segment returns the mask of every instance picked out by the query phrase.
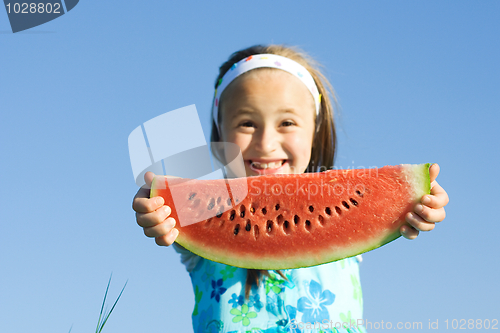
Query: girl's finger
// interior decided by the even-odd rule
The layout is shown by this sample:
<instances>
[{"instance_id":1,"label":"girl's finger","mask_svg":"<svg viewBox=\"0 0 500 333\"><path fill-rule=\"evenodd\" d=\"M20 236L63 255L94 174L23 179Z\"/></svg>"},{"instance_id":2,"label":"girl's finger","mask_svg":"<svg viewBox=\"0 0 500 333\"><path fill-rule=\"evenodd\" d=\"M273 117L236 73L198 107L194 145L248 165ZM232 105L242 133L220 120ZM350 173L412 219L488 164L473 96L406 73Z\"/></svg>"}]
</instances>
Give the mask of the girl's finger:
<instances>
[{"instance_id":1,"label":"girl's finger","mask_svg":"<svg viewBox=\"0 0 500 333\"><path fill-rule=\"evenodd\" d=\"M134 197L133 200L132 206L133 210L141 212L145 209L144 204L150 196L150 191L144 188L140 188Z\"/></svg>"},{"instance_id":2,"label":"girl's finger","mask_svg":"<svg viewBox=\"0 0 500 333\"><path fill-rule=\"evenodd\" d=\"M445 206L449 203L449 198L447 192L436 182L438 181L434 181L432 184L433 187L431 189L431 193L432 194L423 196L421 202L426 206L432 208L437 209L441 208Z\"/></svg>"},{"instance_id":3,"label":"girl's finger","mask_svg":"<svg viewBox=\"0 0 500 333\"><path fill-rule=\"evenodd\" d=\"M168 206L162 206L154 212L148 213L136 213L136 218L138 225L144 228L148 228L163 223L171 213L171 208Z\"/></svg>"},{"instance_id":4,"label":"girl's finger","mask_svg":"<svg viewBox=\"0 0 500 333\"><path fill-rule=\"evenodd\" d=\"M168 234L163 236L157 237L155 239L156 244L160 246L169 246L173 244L179 233L178 229L174 228L168 233Z\"/></svg>"},{"instance_id":5,"label":"girl's finger","mask_svg":"<svg viewBox=\"0 0 500 333\"><path fill-rule=\"evenodd\" d=\"M426 221L422 217L415 213L409 212L406 216L406 221L414 228L419 231L430 231L434 229L435 225L435 223Z\"/></svg>"},{"instance_id":6,"label":"girl's finger","mask_svg":"<svg viewBox=\"0 0 500 333\"><path fill-rule=\"evenodd\" d=\"M153 172L152 172L149 171L144 174L144 179L146 184L149 189L151 186L152 181L155 175Z\"/></svg>"},{"instance_id":7,"label":"girl's finger","mask_svg":"<svg viewBox=\"0 0 500 333\"><path fill-rule=\"evenodd\" d=\"M152 227L144 228L144 234L148 237L160 237L168 234L174 227L176 223L175 219L174 219L170 217L166 219L162 224L156 225Z\"/></svg>"},{"instance_id":8,"label":"girl's finger","mask_svg":"<svg viewBox=\"0 0 500 333\"><path fill-rule=\"evenodd\" d=\"M414 228L410 225L403 225L400 229L401 235L407 239L413 240L414 239L419 235L419 231Z\"/></svg>"},{"instance_id":9,"label":"girl's finger","mask_svg":"<svg viewBox=\"0 0 500 333\"><path fill-rule=\"evenodd\" d=\"M434 223L443 221L446 216L446 213L444 208L443 207L436 209L427 207L423 205L419 204L418 203L415 207L413 214L417 215L423 219L424 220L428 222Z\"/></svg>"},{"instance_id":10,"label":"girl's finger","mask_svg":"<svg viewBox=\"0 0 500 333\"><path fill-rule=\"evenodd\" d=\"M437 177L440 171L440 168L438 164L437 163L433 163L429 168L430 181L433 182Z\"/></svg>"},{"instance_id":11,"label":"girl's finger","mask_svg":"<svg viewBox=\"0 0 500 333\"><path fill-rule=\"evenodd\" d=\"M156 197L150 198L138 197L134 198L133 204L132 208L138 213L150 213L156 211L156 210L164 205L164 200L162 197L158 196Z\"/></svg>"},{"instance_id":12,"label":"girl's finger","mask_svg":"<svg viewBox=\"0 0 500 333\"><path fill-rule=\"evenodd\" d=\"M151 183L155 175L151 172L147 172L144 176L146 184L140 188L134 197L132 206L133 210L139 213L148 213L154 211L162 205L164 201L163 198L151 200L150 197L150 191Z\"/></svg>"}]
</instances>

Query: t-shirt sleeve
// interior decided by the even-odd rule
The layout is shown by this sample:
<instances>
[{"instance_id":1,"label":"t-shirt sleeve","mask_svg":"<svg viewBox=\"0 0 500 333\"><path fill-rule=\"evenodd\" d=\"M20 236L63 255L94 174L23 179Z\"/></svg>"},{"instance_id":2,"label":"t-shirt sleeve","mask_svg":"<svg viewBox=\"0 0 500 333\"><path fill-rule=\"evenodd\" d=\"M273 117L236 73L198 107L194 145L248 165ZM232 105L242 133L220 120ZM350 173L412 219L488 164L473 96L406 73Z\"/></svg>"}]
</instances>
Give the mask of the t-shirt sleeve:
<instances>
[{"instance_id":1,"label":"t-shirt sleeve","mask_svg":"<svg viewBox=\"0 0 500 333\"><path fill-rule=\"evenodd\" d=\"M185 265L187 271L190 272L195 268L201 258L201 257L191 252L180 245L176 243L173 243L172 245L175 251L179 253L181 258L181 263Z\"/></svg>"}]
</instances>

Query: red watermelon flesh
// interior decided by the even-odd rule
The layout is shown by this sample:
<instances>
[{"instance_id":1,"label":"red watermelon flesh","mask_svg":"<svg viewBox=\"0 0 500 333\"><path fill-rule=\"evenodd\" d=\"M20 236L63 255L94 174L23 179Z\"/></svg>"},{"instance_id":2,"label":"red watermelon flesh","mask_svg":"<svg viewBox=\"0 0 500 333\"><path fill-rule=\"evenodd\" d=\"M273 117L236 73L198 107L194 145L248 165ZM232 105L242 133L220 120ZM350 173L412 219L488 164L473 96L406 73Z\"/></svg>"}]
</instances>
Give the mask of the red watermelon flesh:
<instances>
[{"instance_id":1,"label":"red watermelon flesh","mask_svg":"<svg viewBox=\"0 0 500 333\"><path fill-rule=\"evenodd\" d=\"M238 267L260 269L286 269L312 266L338 260L372 250L392 241L400 236L399 228L405 223L405 216L424 195L430 193L429 164L388 166L376 169L329 170L324 172L287 175L265 175L225 180L194 180L173 182L162 176L156 176L152 183L151 196L163 196L166 205L172 208L171 216L178 221L178 212L199 218L208 212L211 217L197 223L185 226L176 223L179 233L176 242L192 252L208 259ZM171 192L174 188L177 200L174 206ZM225 191L221 191L221 182L225 182ZM239 195L247 190L247 196Z\"/></svg>"}]
</instances>

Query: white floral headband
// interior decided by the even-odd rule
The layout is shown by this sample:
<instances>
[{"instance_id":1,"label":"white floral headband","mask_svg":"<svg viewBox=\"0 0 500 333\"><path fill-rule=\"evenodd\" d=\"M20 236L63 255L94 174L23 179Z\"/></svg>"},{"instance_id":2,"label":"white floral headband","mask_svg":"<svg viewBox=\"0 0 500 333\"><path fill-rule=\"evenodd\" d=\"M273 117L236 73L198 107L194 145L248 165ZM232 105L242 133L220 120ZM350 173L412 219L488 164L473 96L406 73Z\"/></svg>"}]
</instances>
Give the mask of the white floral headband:
<instances>
[{"instance_id":1,"label":"white floral headband","mask_svg":"<svg viewBox=\"0 0 500 333\"><path fill-rule=\"evenodd\" d=\"M321 94L320 94L313 78L307 69L293 60L279 55L271 54L256 54L243 59L233 65L218 82L215 92L215 96L212 111L214 121L219 132L220 133L218 121L218 109L220 96L226 87L237 77L242 74L255 68L268 67L282 69L292 74L298 78L304 83L311 93L314 99L316 107L316 115L319 114L321 98Z\"/></svg>"}]
</instances>

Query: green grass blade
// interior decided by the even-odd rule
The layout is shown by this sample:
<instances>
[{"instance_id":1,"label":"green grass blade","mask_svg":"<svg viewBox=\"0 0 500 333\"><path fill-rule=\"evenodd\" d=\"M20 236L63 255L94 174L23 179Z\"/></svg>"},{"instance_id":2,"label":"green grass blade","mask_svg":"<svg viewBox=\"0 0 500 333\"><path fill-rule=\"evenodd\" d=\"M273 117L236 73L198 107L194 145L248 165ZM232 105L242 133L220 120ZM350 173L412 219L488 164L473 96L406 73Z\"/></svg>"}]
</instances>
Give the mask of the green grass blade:
<instances>
[{"instance_id":1,"label":"green grass blade","mask_svg":"<svg viewBox=\"0 0 500 333\"><path fill-rule=\"evenodd\" d=\"M103 322L99 331L99 333L101 332L103 327L107 321L109 317L114 309L122 294L128 282L128 280L127 280L119 295L115 301L111 309L107 315L105 315L105 318Z\"/></svg>"},{"instance_id":2,"label":"green grass blade","mask_svg":"<svg viewBox=\"0 0 500 333\"><path fill-rule=\"evenodd\" d=\"M96 333L101 331L99 330L100 326L102 331L101 321L101 318L103 318L103 312L107 295L109 288L112 276L112 273L111 273L106 290L101 308L101 309L100 313L96 330Z\"/></svg>"},{"instance_id":3,"label":"green grass blade","mask_svg":"<svg viewBox=\"0 0 500 333\"><path fill-rule=\"evenodd\" d=\"M128 282L128 280L127 280L119 295L115 301L110 311L104 311L104 316L102 316L102 310L104 306L104 302L103 302L103 305L101 309L101 314L99 318L98 326L96 330L96 333L100 333L102 330L109 317L114 309L122 294ZM108 287L106 291L106 295L108 290L109 286L109 281L108 283ZM105 297L104 301L105 301L106 300L106 296ZM101 323L101 319L102 317L102 321Z\"/></svg>"}]
</instances>

